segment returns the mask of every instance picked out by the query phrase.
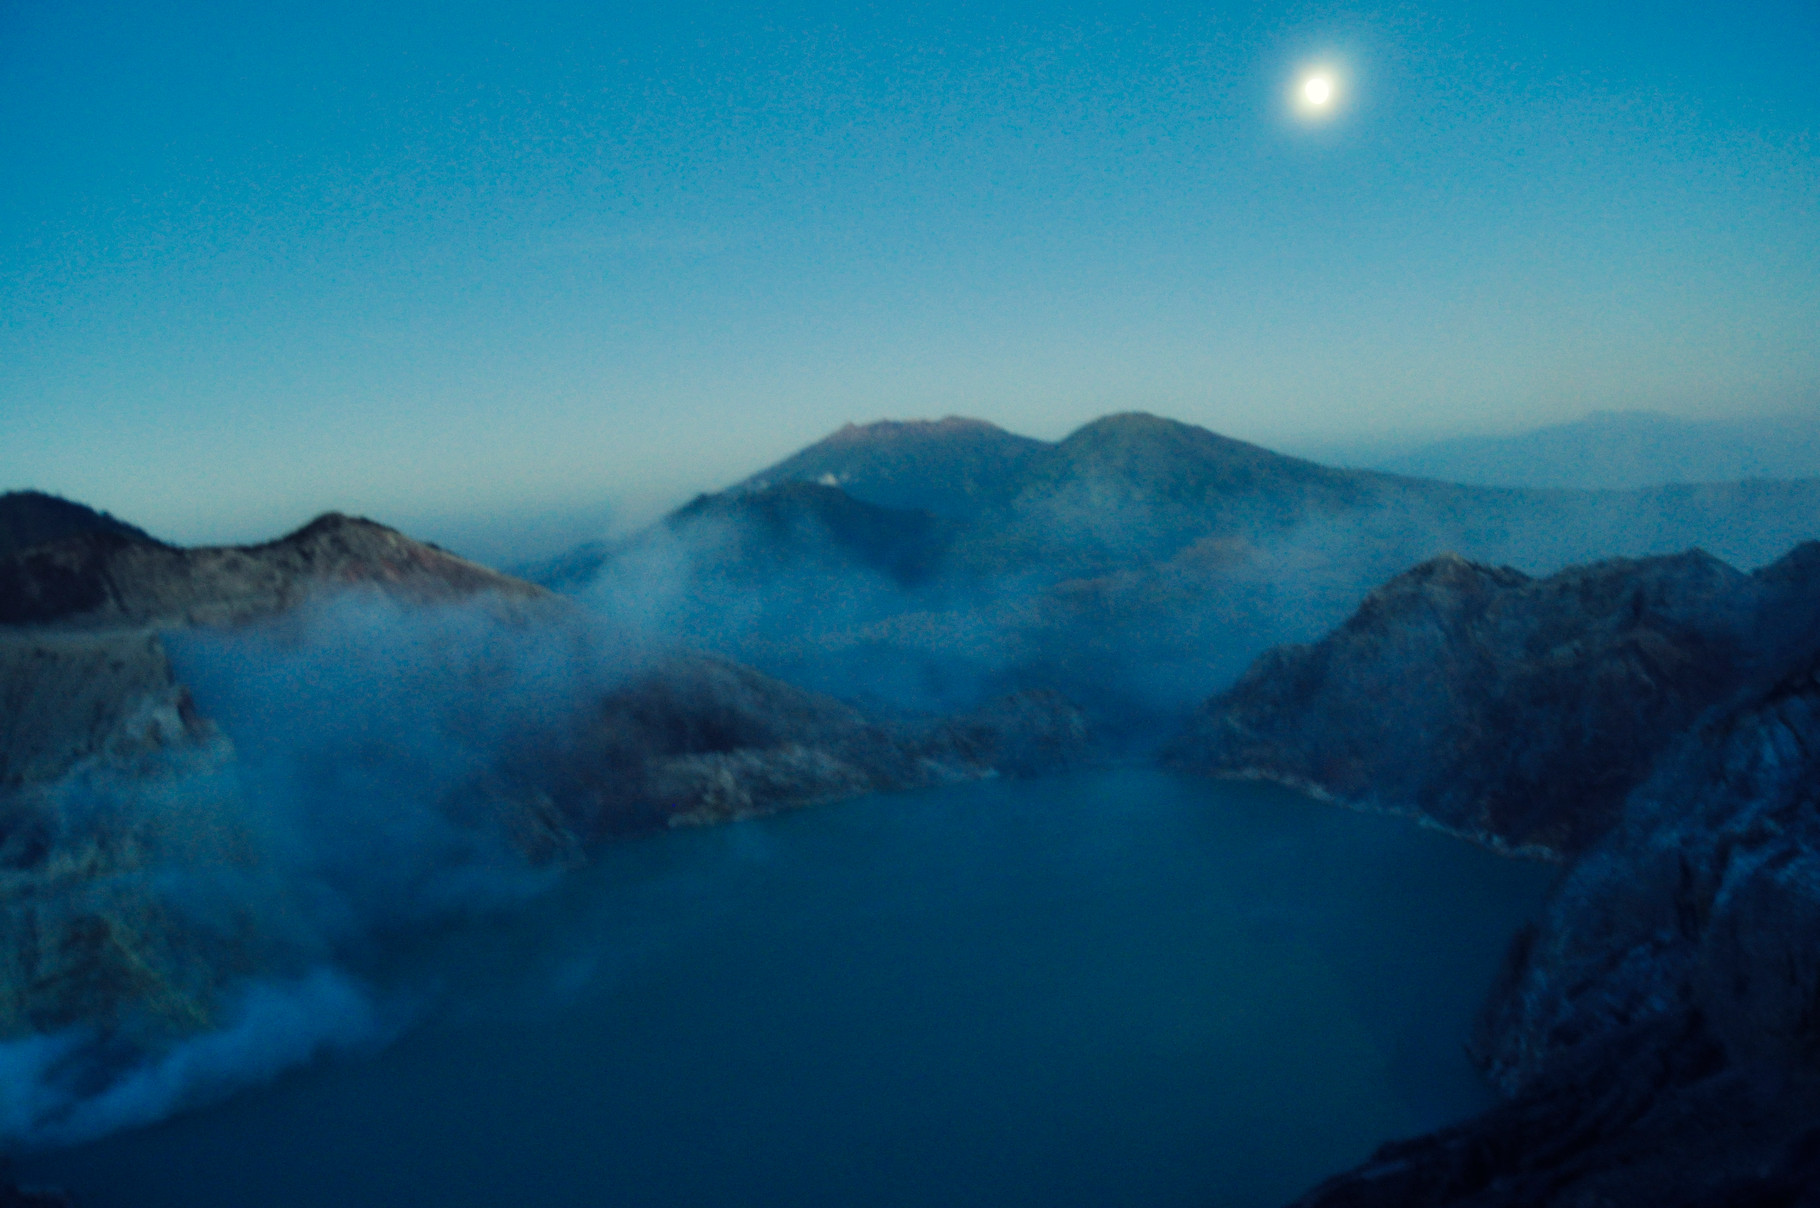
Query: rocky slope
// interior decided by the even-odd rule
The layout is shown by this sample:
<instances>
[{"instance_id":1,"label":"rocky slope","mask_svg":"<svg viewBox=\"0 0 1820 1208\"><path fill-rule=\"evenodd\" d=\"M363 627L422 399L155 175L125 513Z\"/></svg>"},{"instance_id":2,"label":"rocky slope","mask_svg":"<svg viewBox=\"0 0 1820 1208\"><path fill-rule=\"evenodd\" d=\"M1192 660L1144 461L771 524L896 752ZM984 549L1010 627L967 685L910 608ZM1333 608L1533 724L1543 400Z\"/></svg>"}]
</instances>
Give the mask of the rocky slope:
<instances>
[{"instance_id":1,"label":"rocky slope","mask_svg":"<svg viewBox=\"0 0 1820 1208\"><path fill-rule=\"evenodd\" d=\"M597 621L561 598L366 521L330 515L281 540L254 547L184 550L101 531L77 534L0 559L0 873L0 1045L87 1028L99 1070L117 1070L188 1035L222 1026L233 988L251 977L293 976L349 943L369 949L387 928L411 925L444 898L461 909L465 884L501 880L501 868L555 867L581 859L589 843L670 826L704 824L867 793L998 774L1040 773L1082 757L1088 742L1080 712L1053 694L1024 693L962 718L882 721L721 659L623 649ZM33 1125L0 1117L0 1142ZM312 920L333 900L332 924Z\"/></svg>"},{"instance_id":2,"label":"rocky slope","mask_svg":"<svg viewBox=\"0 0 1820 1208\"><path fill-rule=\"evenodd\" d=\"M748 478L734 489L735 494L757 493L785 483L811 483L839 488L853 497L881 506L959 519L1007 502L1027 465L1047 448L1046 442L1015 435L982 421L950 416L938 421L879 422L865 425L849 424L814 445Z\"/></svg>"},{"instance_id":3,"label":"rocky slope","mask_svg":"<svg viewBox=\"0 0 1820 1208\"><path fill-rule=\"evenodd\" d=\"M158 869L174 865L222 867L247 859L250 840L230 789L213 775L232 762L233 748L200 713L174 676L159 640L147 631L42 634L0 630L0 1041L82 1025L142 1035L195 1030L211 1022L214 993L223 980L250 967L245 937L190 931L174 916L152 882Z\"/></svg>"},{"instance_id":4,"label":"rocky slope","mask_svg":"<svg viewBox=\"0 0 1820 1208\"><path fill-rule=\"evenodd\" d=\"M1474 1056L1510 1100L1484 1116L1431 1136L1394 1144L1299 1201L1314 1206L1724 1205L1820 1202L1820 836L1820 546L1808 545L1750 576L1700 554L1580 567L1543 580L1449 558L1423 565L1375 591L1349 622L1318 644L1270 652L1230 691L1212 700L1168 754L1179 766L1210 774L1275 778L1360 805L1405 811L1503 847L1551 854L1569 863L1540 923L1519 936L1483 1014Z\"/></svg>"},{"instance_id":5,"label":"rocky slope","mask_svg":"<svg viewBox=\"0 0 1820 1208\"><path fill-rule=\"evenodd\" d=\"M997 700L969 715L924 722L877 722L837 700L799 690L746 668L716 659L671 659L610 694L559 758L539 757L540 768L562 767L575 803L568 809L586 835L623 834L654 826L694 825L746 817L873 792L893 791L1000 774L1041 774L1074 765L1089 754L1088 730L1081 712L1053 692L1028 692Z\"/></svg>"},{"instance_id":6,"label":"rocky slope","mask_svg":"<svg viewBox=\"0 0 1820 1208\"><path fill-rule=\"evenodd\" d=\"M236 779L237 746L201 709L169 659L165 640L188 626L249 623L354 584L409 600L451 600L483 592L502 600L556 602L547 593L449 557L371 522L329 516L276 543L243 549L182 550L104 528L39 543L0 561L0 819L0 1042L87 1026L130 1046L213 1026L224 985L273 962L275 939L258 919L231 911L199 926L166 892L172 886L230 877L258 863L257 814Z\"/></svg>"},{"instance_id":7,"label":"rocky slope","mask_svg":"<svg viewBox=\"0 0 1820 1208\"><path fill-rule=\"evenodd\" d=\"M1580 852L1611 828L1627 795L1648 775L1661 753L1698 715L1784 656L1820 594L1820 545L1806 545L1753 575L1745 575L1698 551L1661 559L1604 561L1541 579L1448 556L1423 564L1374 591L1347 622L1316 644L1276 648L1260 659L1233 688L1208 701L1164 755L1173 766L1205 774L1275 780L1361 807L1408 813L1497 846L1560 858Z\"/></svg>"}]
</instances>

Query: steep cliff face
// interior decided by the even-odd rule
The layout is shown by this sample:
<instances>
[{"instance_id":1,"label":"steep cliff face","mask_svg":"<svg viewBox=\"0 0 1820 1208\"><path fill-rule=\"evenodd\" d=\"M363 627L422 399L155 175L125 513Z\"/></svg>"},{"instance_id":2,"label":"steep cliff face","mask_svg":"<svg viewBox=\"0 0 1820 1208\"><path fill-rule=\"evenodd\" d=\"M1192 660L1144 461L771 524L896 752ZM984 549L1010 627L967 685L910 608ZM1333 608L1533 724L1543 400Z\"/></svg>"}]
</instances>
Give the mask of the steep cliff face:
<instances>
[{"instance_id":1,"label":"steep cliff face","mask_svg":"<svg viewBox=\"0 0 1820 1208\"><path fill-rule=\"evenodd\" d=\"M1486 1007L1479 1057L1490 1075L1513 1096L1506 1106L1452 1130L1385 1148L1362 1168L1329 1182L1301 1202L1309 1208L1379 1205L1786 1205L1820 1203L1820 812L1820 658L1808 653L1768 687L1752 687L1689 730L1629 802L1620 825L1580 861L1554 896L1541 926L1519 938L1505 978Z\"/></svg>"},{"instance_id":2,"label":"steep cliff face","mask_svg":"<svg viewBox=\"0 0 1820 1208\"><path fill-rule=\"evenodd\" d=\"M1518 937L1482 1018L1474 1056L1510 1101L1483 1117L1433 1135L1384 1147L1369 1163L1312 1191L1302 1206L1722 1205L1820 1203L1820 734L1820 548L1809 544L1749 577L1701 555L1587 566L1541 581L1448 558L1422 566L1379 589L1347 624L1319 644L1274 652L1206 710L1171 750L1179 765L1218 775L1273 777L1355 804L1403 810L1496 845L1551 854L1570 863L1539 924Z\"/></svg>"},{"instance_id":3,"label":"steep cliff face","mask_svg":"<svg viewBox=\"0 0 1820 1208\"><path fill-rule=\"evenodd\" d=\"M1484 1057L1494 1076L1508 1086L1522 1086L1558 1064L1581 1038L1697 1016L1734 1062L1776 1061L1789 1071L1820 1073L1820 766L1820 655L1808 655L1771 685L1701 721L1630 800L1621 825L1579 864L1554 899L1537 934L1527 940L1509 985L1492 1005Z\"/></svg>"},{"instance_id":4,"label":"steep cliff face","mask_svg":"<svg viewBox=\"0 0 1820 1208\"><path fill-rule=\"evenodd\" d=\"M1699 715L1778 657L1820 583L1820 546L1807 546L1751 576L1697 551L1666 558L1606 561L1541 579L1448 557L1425 563L1373 592L1345 625L1314 645L1277 648L1263 656L1232 689L1209 701L1165 756L1175 766L1206 774L1279 780L1353 805L1410 813L1497 846L1560 858L1583 850L1613 826L1626 795L1647 776L1660 753Z\"/></svg>"}]
</instances>

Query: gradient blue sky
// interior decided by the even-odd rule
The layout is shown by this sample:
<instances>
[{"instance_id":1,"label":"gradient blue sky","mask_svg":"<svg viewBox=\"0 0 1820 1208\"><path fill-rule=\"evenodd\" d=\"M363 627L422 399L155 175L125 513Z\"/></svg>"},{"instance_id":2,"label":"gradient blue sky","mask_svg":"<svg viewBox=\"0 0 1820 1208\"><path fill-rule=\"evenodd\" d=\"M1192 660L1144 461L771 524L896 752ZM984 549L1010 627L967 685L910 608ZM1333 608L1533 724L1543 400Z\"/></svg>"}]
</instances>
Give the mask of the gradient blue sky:
<instances>
[{"instance_id":1,"label":"gradient blue sky","mask_svg":"<svg viewBox=\"0 0 1820 1208\"><path fill-rule=\"evenodd\" d=\"M57 490L184 541L267 537L330 506L433 529L439 516L631 509L729 481L851 420L964 413L1047 438L1109 410L1150 409L1279 447L1519 428L1624 406L1706 417L1820 403L1820 166L1815 147L1820 5L1517 1L1452 5L903 5L179 3L0 0L0 486ZM1298 69L1320 60L1341 73L1344 105L1327 123L1298 122L1286 101Z\"/></svg>"}]
</instances>

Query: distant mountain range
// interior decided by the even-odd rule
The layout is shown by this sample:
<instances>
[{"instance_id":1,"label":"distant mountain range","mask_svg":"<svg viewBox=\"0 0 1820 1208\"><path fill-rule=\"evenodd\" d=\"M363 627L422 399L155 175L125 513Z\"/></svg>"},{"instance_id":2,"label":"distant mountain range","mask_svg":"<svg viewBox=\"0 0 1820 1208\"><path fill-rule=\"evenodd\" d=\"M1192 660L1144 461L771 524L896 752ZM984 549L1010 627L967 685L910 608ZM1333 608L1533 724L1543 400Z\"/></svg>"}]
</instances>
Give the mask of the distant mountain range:
<instances>
[{"instance_id":1,"label":"distant mountain range","mask_svg":"<svg viewBox=\"0 0 1820 1208\"><path fill-rule=\"evenodd\" d=\"M1820 477L1820 407L1803 412L1725 420L1691 421L1651 412L1598 412L1582 420L1503 437L1469 437L1440 442L1394 455L1362 458L1357 464L1392 472L1476 485L1560 489L1626 489L1670 484Z\"/></svg>"},{"instance_id":2,"label":"distant mountain range","mask_svg":"<svg viewBox=\"0 0 1820 1208\"><path fill-rule=\"evenodd\" d=\"M965 418L849 426L722 493L700 497L646 531L615 542L594 542L519 573L620 616L641 616L658 637L683 638L816 688L905 708L952 709L999 691L1039 685L1119 703L1108 711L1129 717L1183 709L1232 676L1264 646L1311 636L1343 617L1375 582L1444 551L1541 574L1604 556L1667 554L1697 546L1744 568L1763 564L1820 531L1820 481L1766 481L1595 492L1478 487L1318 464L1147 414L1122 414L1096 420L1057 442L1035 441Z\"/></svg>"}]
</instances>

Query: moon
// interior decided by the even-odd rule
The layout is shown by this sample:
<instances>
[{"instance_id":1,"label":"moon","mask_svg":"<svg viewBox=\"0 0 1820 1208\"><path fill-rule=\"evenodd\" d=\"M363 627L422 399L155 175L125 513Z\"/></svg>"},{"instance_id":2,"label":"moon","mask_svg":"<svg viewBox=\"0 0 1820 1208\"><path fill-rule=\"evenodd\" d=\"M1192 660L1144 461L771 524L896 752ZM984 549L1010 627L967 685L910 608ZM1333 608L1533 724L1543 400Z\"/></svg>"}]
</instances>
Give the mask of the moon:
<instances>
[{"instance_id":1,"label":"moon","mask_svg":"<svg viewBox=\"0 0 1820 1208\"><path fill-rule=\"evenodd\" d=\"M1325 75L1318 74L1309 77L1304 82L1301 90L1306 102L1317 107L1325 106L1332 98L1334 89L1332 79Z\"/></svg>"}]
</instances>

